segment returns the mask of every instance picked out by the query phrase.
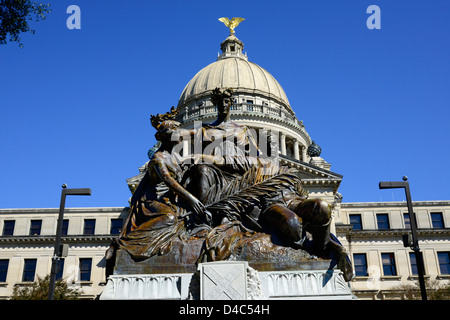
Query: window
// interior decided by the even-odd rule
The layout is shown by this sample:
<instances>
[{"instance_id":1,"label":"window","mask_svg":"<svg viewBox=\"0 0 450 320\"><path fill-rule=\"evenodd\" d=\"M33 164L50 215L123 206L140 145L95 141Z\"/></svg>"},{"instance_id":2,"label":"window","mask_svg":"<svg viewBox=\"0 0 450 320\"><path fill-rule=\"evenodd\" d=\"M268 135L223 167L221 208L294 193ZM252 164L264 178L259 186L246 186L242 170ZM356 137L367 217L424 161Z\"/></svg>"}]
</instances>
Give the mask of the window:
<instances>
[{"instance_id":1,"label":"window","mask_svg":"<svg viewBox=\"0 0 450 320\"><path fill-rule=\"evenodd\" d=\"M366 276L368 275L367 270L367 265L366 254L353 254L354 265L355 269L355 276Z\"/></svg>"},{"instance_id":2,"label":"window","mask_svg":"<svg viewBox=\"0 0 450 320\"><path fill-rule=\"evenodd\" d=\"M436 213L431 213L432 228L444 228L444 223L442 213L438 212L437 213L435 212Z\"/></svg>"},{"instance_id":3,"label":"window","mask_svg":"<svg viewBox=\"0 0 450 320\"><path fill-rule=\"evenodd\" d=\"M59 259L58 261L57 259L56 270L56 280L59 280L63 278L64 262L66 261L63 259Z\"/></svg>"},{"instance_id":4,"label":"window","mask_svg":"<svg viewBox=\"0 0 450 320\"><path fill-rule=\"evenodd\" d=\"M4 220L3 231L2 235L5 236L12 236L14 232L15 222L14 220L6 220L5 222Z\"/></svg>"},{"instance_id":5,"label":"window","mask_svg":"<svg viewBox=\"0 0 450 320\"><path fill-rule=\"evenodd\" d=\"M37 260L35 259L25 259L24 267L23 272L22 278L22 282L32 282L34 281L36 266Z\"/></svg>"},{"instance_id":6,"label":"window","mask_svg":"<svg viewBox=\"0 0 450 320\"><path fill-rule=\"evenodd\" d=\"M444 275L450 275L450 252L438 252L438 260L441 274Z\"/></svg>"},{"instance_id":7,"label":"window","mask_svg":"<svg viewBox=\"0 0 450 320\"><path fill-rule=\"evenodd\" d=\"M410 260L411 266L412 275L418 275L418 271L416 257L415 253L409 253Z\"/></svg>"},{"instance_id":8,"label":"window","mask_svg":"<svg viewBox=\"0 0 450 320\"><path fill-rule=\"evenodd\" d=\"M411 229L411 225L410 214L408 213L404 213L403 215L404 219L404 223L405 229Z\"/></svg>"},{"instance_id":9,"label":"window","mask_svg":"<svg viewBox=\"0 0 450 320\"><path fill-rule=\"evenodd\" d=\"M80 258L80 275L79 280L82 281L90 281L91 275L92 258Z\"/></svg>"},{"instance_id":10,"label":"window","mask_svg":"<svg viewBox=\"0 0 450 320\"><path fill-rule=\"evenodd\" d=\"M40 235L41 232L42 220L31 220L30 226L29 235L35 236Z\"/></svg>"},{"instance_id":11,"label":"window","mask_svg":"<svg viewBox=\"0 0 450 320\"><path fill-rule=\"evenodd\" d=\"M61 235L68 235L68 230L69 220L65 219L64 218L62 225Z\"/></svg>"},{"instance_id":12,"label":"window","mask_svg":"<svg viewBox=\"0 0 450 320\"><path fill-rule=\"evenodd\" d=\"M0 262L0 282L6 282L7 272L8 272L9 260L7 259L1 259Z\"/></svg>"},{"instance_id":13,"label":"window","mask_svg":"<svg viewBox=\"0 0 450 320\"><path fill-rule=\"evenodd\" d=\"M382 259L383 271L384 276L395 276L397 275L395 261L394 253L382 253L381 255Z\"/></svg>"},{"instance_id":14,"label":"window","mask_svg":"<svg viewBox=\"0 0 450 320\"><path fill-rule=\"evenodd\" d=\"M362 224L361 215L359 214L352 214L350 215L349 216L350 224L353 226L353 230L362 230Z\"/></svg>"},{"instance_id":15,"label":"window","mask_svg":"<svg viewBox=\"0 0 450 320\"><path fill-rule=\"evenodd\" d=\"M377 221L378 229L381 230L385 230L390 228L389 225L389 218L388 214L377 214L376 217L377 217Z\"/></svg>"},{"instance_id":16,"label":"window","mask_svg":"<svg viewBox=\"0 0 450 320\"><path fill-rule=\"evenodd\" d=\"M95 219L85 219L84 222L84 235L94 235L95 231Z\"/></svg>"},{"instance_id":17,"label":"window","mask_svg":"<svg viewBox=\"0 0 450 320\"><path fill-rule=\"evenodd\" d=\"M121 219L111 219L111 225L110 234L115 235L121 234L120 233L123 226L123 220Z\"/></svg>"}]
</instances>

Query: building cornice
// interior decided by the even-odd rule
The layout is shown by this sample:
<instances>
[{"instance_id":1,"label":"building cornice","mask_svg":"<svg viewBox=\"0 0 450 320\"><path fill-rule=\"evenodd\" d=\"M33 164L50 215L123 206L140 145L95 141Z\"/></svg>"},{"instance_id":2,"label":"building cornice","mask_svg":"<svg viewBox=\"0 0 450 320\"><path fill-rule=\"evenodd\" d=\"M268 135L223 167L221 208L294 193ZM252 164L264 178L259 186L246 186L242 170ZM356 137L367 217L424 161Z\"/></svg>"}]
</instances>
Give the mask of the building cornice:
<instances>
[{"instance_id":1,"label":"building cornice","mask_svg":"<svg viewBox=\"0 0 450 320\"><path fill-rule=\"evenodd\" d=\"M406 207L407 205L406 201L396 201L394 202L355 202L347 203L343 202L341 205L343 209L362 208L386 207ZM450 206L450 201L446 200L432 200L428 201L413 201L412 203L413 207L428 206Z\"/></svg>"},{"instance_id":2,"label":"building cornice","mask_svg":"<svg viewBox=\"0 0 450 320\"><path fill-rule=\"evenodd\" d=\"M56 236L47 235L49 236L0 236L0 243L7 244L32 243L51 244L55 244ZM114 235L107 234L105 235L83 235L63 236L60 241L63 243L75 244L73 243L88 243L109 242L114 240L118 236Z\"/></svg>"},{"instance_id":3,"label":"building cornice","mask_svg":"<svg viewBox=\"0 0 450 320\"><path fill-rule=\"evenodd\" d=\"M352 225L342 224L336 224L336 233L340 235L344 235L352 239L370 239L385 240L386 237L395 237L401 240L402 235L412 232L408 229L397 229L375 230L352 230ZM450 228L436 229L430 228L425 229L417 229L417 234L419 238L419 242L422 238L426 237L427 239L431 237L450 237Z\"/></svg>"},{"instance_id":4,"label":"building cornice","mask_svg":"<svg viewBox=\"0 0 450 320\"><path fill-rule=\"evenodd\" d=\"M65 208L63 213L70 213L74 214L78 213L82 214L91 213L95 214L110 213L114 213L121 212L128 207L79 207L77 208ZM5 209L0 209L0 214L50 214L59 214L59 208L7 208Z\"/></svg>"}]
</instances>

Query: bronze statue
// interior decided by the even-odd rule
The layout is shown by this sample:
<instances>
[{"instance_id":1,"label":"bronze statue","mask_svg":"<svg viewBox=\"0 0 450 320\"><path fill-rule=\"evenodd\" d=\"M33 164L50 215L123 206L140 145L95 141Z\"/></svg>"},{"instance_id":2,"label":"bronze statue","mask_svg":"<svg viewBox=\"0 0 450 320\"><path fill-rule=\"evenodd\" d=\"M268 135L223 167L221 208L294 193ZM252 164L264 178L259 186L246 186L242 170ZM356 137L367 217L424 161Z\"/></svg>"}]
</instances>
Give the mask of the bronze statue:
<instances>
[{"instance_id":1,"label":"bronze statue","mask_svg":"<svg viewBox=\"0 0 450 320\"><path fill-rule=\"evenodd\" d=\"M148 163L145 175L132 197L129 215L122 232L107 253L107 259L111 260L116 247L126 250L135 259L145 259L157 254L168 254L174 241L187 241L191 238L204 239L204 246L198 261L225 260L249 242L263 239L268 246L275 245L308 250L320 257L336 259L347 281L352 277L351 265L342 246L330 232L331 208L325 201L318 199L308 199L297 170L282 166L272 158L262 153L248 127L234 123L230 118L230 110L232 103L232 89L221 90L217 88L212 94L212 101L218 110L217 120L210 124L202 124L202 127L188 130L179 128L179 123L174 120L177 111L174 107L165 115L152 116L151 121L157 132L154 137L162 144ZM202 153L182 157L173 149L181 142L179 138L187 136L201 142ZM306 231L312 235L312 242L307 239Z\"/></svg>"}]
</instances>

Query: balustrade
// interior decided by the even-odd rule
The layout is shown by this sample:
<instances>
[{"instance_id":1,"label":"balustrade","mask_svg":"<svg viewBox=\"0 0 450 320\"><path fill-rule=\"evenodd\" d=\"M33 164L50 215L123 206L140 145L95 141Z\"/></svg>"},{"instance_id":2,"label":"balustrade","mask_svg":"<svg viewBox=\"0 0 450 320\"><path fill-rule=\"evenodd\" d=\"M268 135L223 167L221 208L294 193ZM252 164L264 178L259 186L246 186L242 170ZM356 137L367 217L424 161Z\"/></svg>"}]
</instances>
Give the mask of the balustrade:
<instances>
[{"instance_id":1,"label":"balustrade","mask_svg":"<svg viewBox=\"0 0 450 320\"><path fill-rule=\"evenodd\" d=\"M237 104L233 104L230 109L232 113L239 112L261 114L266 114L273 117L282 119L295 125L301 126L295 116L287 113L278 108L270 107L265 105L255 104L239 103ZM217 107L213 106L200 106L200 107L186 112L183 117L183 120L192 120L201 116L216 114L217 112Z\"/></svg>"}]
</instances>

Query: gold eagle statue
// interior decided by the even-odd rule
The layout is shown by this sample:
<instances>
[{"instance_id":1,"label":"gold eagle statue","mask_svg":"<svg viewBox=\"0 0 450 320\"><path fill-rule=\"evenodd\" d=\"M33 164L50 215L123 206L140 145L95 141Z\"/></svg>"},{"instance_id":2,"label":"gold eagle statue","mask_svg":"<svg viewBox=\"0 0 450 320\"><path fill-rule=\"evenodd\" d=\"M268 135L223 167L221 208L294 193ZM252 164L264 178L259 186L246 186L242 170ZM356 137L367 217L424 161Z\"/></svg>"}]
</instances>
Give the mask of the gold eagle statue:
<instances>
[{"instance_id":1,"label":"gold eagle statue","mask_svg":"<svg viewBox=\"0 0 450 320\"><path fill-rule=\"evenodd\" d=\"M239 25L239 23L245 20L244 18L237 17L233 17L230 21L230 19L226 17L221 17L223 18L219 18L218 20L224 23L230 30L230 36L233 36L235 33L234 29Z\"/></svg>"}]
</instances>

